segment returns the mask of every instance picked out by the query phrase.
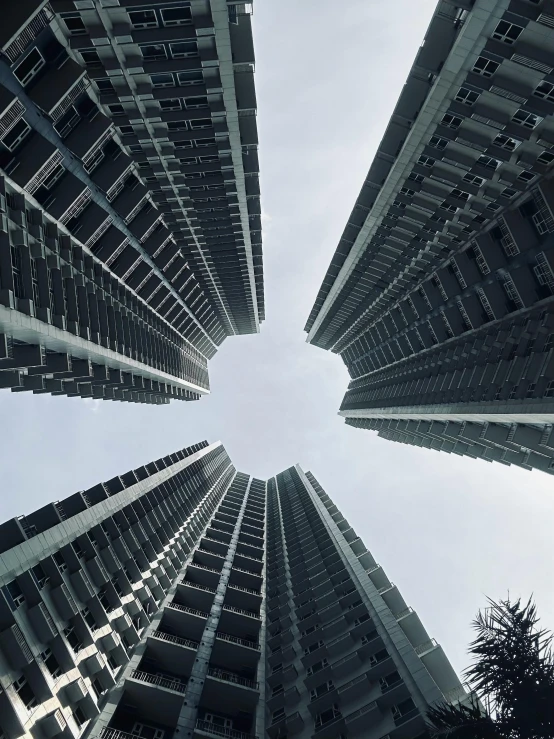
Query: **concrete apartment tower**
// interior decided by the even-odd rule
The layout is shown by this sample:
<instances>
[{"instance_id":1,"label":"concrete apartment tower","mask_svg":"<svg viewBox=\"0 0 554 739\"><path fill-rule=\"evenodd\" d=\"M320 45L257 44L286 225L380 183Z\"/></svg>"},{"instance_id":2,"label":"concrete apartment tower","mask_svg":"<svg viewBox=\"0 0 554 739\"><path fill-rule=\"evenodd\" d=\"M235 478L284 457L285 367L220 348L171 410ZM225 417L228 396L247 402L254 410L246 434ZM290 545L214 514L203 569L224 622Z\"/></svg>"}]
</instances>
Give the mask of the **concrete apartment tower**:
<instances>
[{"instance_id":1,"label":"concrete apartment tower","mask_svg":"<svg viewBox=\"0 0 554 739\"><path fill-rule=\"evenodd\" d=\"M341 355L352 377L340 411L350 426L374 430L389 440L554 473L554 178L554 3L550 0L440 0L342 236L307 323L308 342Z\"/></svg>"},{"instance_id":2,"label":"concrete apartment tower","mask_svg":"<svg viewBox=\"0 0 554 739\"><path fill-rule=\"evenodd\" d=\"M423 735L425 709L436 701L462 701L466 694L442 650L313 476L294 466L266 482L236 471L222 444L205 441L0 525L0 739L90 739L311 738L411 739Z\"/></svg>"},{"instance_id":3,"label":"concrete apartment tower","mask_svg":"<svg viewBox=\"0 0 554 739\"><path fill-rule=\"evenodd\" d=\"M3 9L0 38L0 388L145 403L196 399L209 391L207 363L227 336L258 332L264 309L253 46L251 20L252 4L221 0L152 0L142 5L134 0L10 0Z\"/></svg>"}]
</instances>

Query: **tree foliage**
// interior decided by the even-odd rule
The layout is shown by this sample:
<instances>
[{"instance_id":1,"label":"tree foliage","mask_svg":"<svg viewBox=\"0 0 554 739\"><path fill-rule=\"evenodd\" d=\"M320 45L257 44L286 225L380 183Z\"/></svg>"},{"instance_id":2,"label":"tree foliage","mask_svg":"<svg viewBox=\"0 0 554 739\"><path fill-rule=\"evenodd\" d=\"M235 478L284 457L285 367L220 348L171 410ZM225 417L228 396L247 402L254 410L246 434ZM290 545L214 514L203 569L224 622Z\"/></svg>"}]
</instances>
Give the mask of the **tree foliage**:
<instances>
[{"instance_id":1,"label":"tree foliage","mask_svg":"<svg viewBox=\"0 0 554 739\"><path fill-rule=\"evenodd\" d=\"M472 625L477 635L468 649L475 662L465 671L465 676L478 697L486 707L486 711L473 696L467 705L442 704L431 708L428 713L428 725L431 736L455 739L552 739L554 735L554 664L552 650L552 634L537 627L539 620L535 605L530 599L525 606L518 600L513 602L509 599L498 602L489 600L489 606L478 614Z\"/></svg>"}]
</instances>

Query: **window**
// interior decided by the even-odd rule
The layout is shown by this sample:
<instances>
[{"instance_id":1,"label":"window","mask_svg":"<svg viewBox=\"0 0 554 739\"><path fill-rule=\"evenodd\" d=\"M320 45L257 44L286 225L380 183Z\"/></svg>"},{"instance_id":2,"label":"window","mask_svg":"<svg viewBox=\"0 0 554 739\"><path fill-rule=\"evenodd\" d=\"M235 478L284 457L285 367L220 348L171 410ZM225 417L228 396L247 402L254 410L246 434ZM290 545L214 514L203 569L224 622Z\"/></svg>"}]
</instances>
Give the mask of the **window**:
<instances>
[{"instance_id":1,"label":"window","mask_svg":"<svg viewBox=\"0 0 554 739\"><path fill-rule=\"evenodd\" d=\"M175 98L171 99L164 99L159 101L160 107L162 111L166 111L181 110L182 108L182 100L179 98Z\"/></svg>"},{"instance_id":2,"label":"window","mask_svg":"<svg viewBox=\"0 0 554 739\"><path fill-rule=\"evenodd\" d=\"M204 82L203 72L200 70L191 70L189 71L177 72L177 77L179 85L183 86L197 84Z\"/></svg>"},{"instance_id":3,"label":"window","mask_svg":"<svg viewBox=\"0 0 554 739\"><path fill-rule=\"evenodd\" d=\"M517 193L517 191L511 188L505 188L500 194L501 197L511 198L515 196Z\"/></svg>"},{"instance_id":4,"label":"window","mask_svg":"<svg viewBox=\"0 0 554 739\"><path fill-rule=\"evenodd\" d=\"M414 181L415 182L420 183L424 182L425 179L423 175L419 174L412 173L408 176L408 180Z\"/></svg>"},{"instance_id":5,"label":"window","mask_svg":"<svg viewBox=\"0 0 554 739\"><path fill-rule=\"evenodd\" d=\"M150 44L148 45L139 45L139 48L142 54L144 60L150 60L148 61L168 59L166 48L164 44Z\"/></svg>"},{"instance_id":6,"label":"window","mask_svg":"<svg viewBox=\"0 0 554 739\"><path fill-rule=\"evenodd\" d=\"M92 680L92 686L97 698L100 698L106 691L106 690L97 678L96 678Z\"/></svg>"},{"instance_id":7,"label":"window","mask_svg":"<svg viewBox=\"0 0 554 739\"><path fill-rule=\"evenodd\" d=\"M418 163L426 167L430 167L434 166L435 162L435 159L429 157L424 155L423 155L418 158Z\"/></svg>"},{"instance_id":8,"label":"window","mask_svg":"<svg viewBox=\"0 0 554 739\"><path fill-rule=\"evenodd\" d=\"M453 129L457 129L462 124L463 120L461 117L456 116L447 113L443 117L441 123L446 126Z\"/></svg>"},{"instance_id":9,"label":"window","mask_svg":"<svg viewBox=\"0 0 554 739\"><path fill-rule=\"evenodd\" d=\"M38 703L34 693L24 676L14 681L13 686L19 697L27 709L28 710L37 706Z\"/></svg>"},{"instance_id":10,"label":"window","mask_svg":"<svg viewBox=\"0 0 554 739\"><path fill-rule=\"evenodd\" d=\"M69 627L64 630L64 634L68 642L75 653L78 653L82 648L83 650L83 645L75 633L74 629L71 627Z\"/></svg>"},{"instance_id":11,"label":"window","mask_svg":"<svg viewBox=\"0 0 554 739\"><path fill-rule=\"evenodd\" d=\"M285 718L285 712L284 708L280 708L273 712L272 717L272 723L276 723L277 722L283 718Z\"/></svg>"},{"instance_id":12,"label":"window","mask_svg":"<svg viewBox=\"0 0 554 739\"><path fill-rule=\"evenodd\" d=\"M89 627L93 631L98 628L96 621L93 615L88 608L84 608L81 613L85 621Z\"/></svg>"},{"instance_id":13,"label":"window","mask_svg":"<svg viewBox=\"0 0 554 739\"><path fill-rule=\"evenodd\" d=\"M152 84L154 88L164 87L175 86L173 74L169 73L162 73L160 74L152 74L151 77Z\"/></svg>"},{"instance_id":14,"label":"window","mask_svg":"<svg viewBox=\"0 0 554 739\"><path fill-rule=\"evenodd\" d=\"M212 118L204 118L202 119L197 119L190 122L192 129L199 129L208 128L212 127Z\"/></svg>"},{"instance_id":15,"label":"window","mask_svg":"<svg viewBox=\"0 0 554 739\"><path fill-rule=\"evenodd\" d=\"M311 675L312 675L322 670L326 667L328 666L328 661L325 657L324 659L317 662L313 665L307 669L307 673Z\"/></svg>"},{"instance_id":16,"label":"window","mask_svg":"<svg viewBox=\"0 0 554 739\"><path fill-rule=\"evenodd\" d=\"M120 104L113 104L111 105L107 105L108 109L113 116L120 116L125 115L125 111L124 107Z\"/></svg>"},{"instance_id":17,"label":"window","mask_svg":"<svg viewBox=\"0 0 554 739\"><path fill-rule=\"evenodd\" d=\"M129 11L129 17L134 29L154 28L158 27L158 21L154 10L140 10L138 11Z\"/></svg>"},{"instance_id":18,"label":"window","mask_svg":"<svg viewBox=\"0 0 554 739\"><path fill-rule=\"evenodd\" d=\"M54 552L53 557L54 561L56 564L58 568L61 573L65 572L67 569L67 565L64 559L63 554L59 551L55 553Z\"/></svg>"},{"instance_id":19,"label":"window","mask_svg":"<svg viewBox=\"0 0 554 739\"><path fill-rule=\"evenodd\" d=\"M517 179L527 183L530 182L535 179L536 175L532 172L526 170L522 170L518 176Z\"/></svg>"},{"instance_id":20,"label":"window","mask_svg":"<svg viewBox=\"0 0 554 739\"><path fill-rule=\"evenodd\" d=\"M493 39L501 41L508 44L513 44L518 38L523 30L523 28L517 25L501 20L492 35Z\"/></svg>"},{"instance_id":21,"label":"window","mask_svg":"<svg viewBox=\"0 0 554 739\"><path fill-rule=\"evenodd\" d=\"M333 707L316 715L315 720L315 729L319 728L335 720L339 719L342 715L336 703Z\"/></svg>"},{"instance_id":22,"label":"window","mask_svg":"<svg viewBox=\"0 0 554 739\"><path fill-rule=\"evenodd\" d=\"M113 93L116 91L111 80L109 79L96 79L95 82L100 92Z\"/></svg>"},{"instance_id":23,"label":"window","mask_svg":"<svg viewBox=\"0 0 554 739\"><path fill-rule=\"evenodd\" d=\"M548 151L544 151L538 156L537 160L540 164L547 165L547 166L553 163L554 161L554 154Z\"/></svg>"},{"instance_id":24,"label":"window","mask_svg":"<svg viewBox=\"0 0 554 739\"><path fill-rule=\"evenodd\" d=\"M15 151L19 144L24 140L31 130L30 126L22 119L1 139L3 144L11 151Z\"/></svg>"},{"instance_id":25,"label":"window","mask_svg":"<svg viewBox=\"0 0 554 739\"><path fill-rule=\"evenodd\" d=\"M500 147L506 150L511 152L518 148L521 143L522 142L518 140L503 134L498 134L493 141L492 144Z\"/></svg>"},{"instance_id":26,"label":"window","mask_svg":"<svg viewBox=\"0 0 554 739\"><path fill-rule=\"evenodd\" d=\"M544 352L548 351L554 347L554 333L550 333L547 337L544 348ZM553 387L554 385L554 381L552 381Z\"/></svg>"},{"instance_id":27,"label":"window","mask_svg":"<svg viewBox=\"0 0 554 739\"><path fill-rule=\"evenodd\" d=\"M479 56L474 65L472 71L485 77L492 77L495 72L496 72L500 65L498 62L488 59L482 56Z\"/></svg>"},{"instance_id":28,"label":"window","mask_svg":"<svg viewBox=\"0 0 554 739\"><path fill-rule=\"evenodd\" d=\"M310 691L311 701L315 700L319 697L331 691L335 688L333 681L329 680L319 685L315 688Z\"/></svg>"},{"instance_id":29,"label":"window","mask_svg":"<svg viewBox=\"0 0 554 739\"><path fill-rule=\"evenodd\" d=\"M448 140L437 136L432 136L429 142L429 145L434 148L441 150L445 149L448 143Z\"/></svg>"},{"instance_id":30,"label":"window","mask_svg":"<svg viewBox=\"0 0 554 739\"><path fill-rule=\"evenodd\" d=\"M526 127L530 129L534 129L543 119L539 116L529 112L522 109L518 109L512 118L512 121L522 126Z\"/></svg>"},{"instance_id":31,"label":"window","mask_svg":"<svg viewBox=\"0 0 554 739\"><path fill-rule=\"evenodd\" d=\"M184 42L172 43L170 45L171 55L173 59L193 57L198 55L197 42L193 41Z\"/></svg>"},{"instance_id":32,"label":"window","mask_svg":"<svg viewBox=\"0 0 554 739\"><path fill-rule=\"evenodd\" d=\"M320 640L318 641L313 643L304 649L304 654L307 655L323 646L323 642L324 641Z\"/></svg>"},{"instance_id":33,"label":"window","mask_svg":"<svg viewBox=\"0 0 554 739\"><path fill-rule=\"evenodd\" d=\"M46 575L41 565L38 564L32 568L31 573L40 590L42 589L48 581L49 578Z\"/></svg>"},{"instance_id":34,"label":"window","mask_svg":"<svg viewBox=\"0 0 554 739\"><path fill-rule=\"evenodd\" d=\"M417 710L413 700L409 698L396 705L391 706L392 715L395 721L400 719L407 714L413 712L411 711Z\"/></svg>"},{"instance_id":35,"label":"window","mask_svg":"<svg viewBox=\"0 0 554 739\"><path fill-rule=\"evenodd\" d=\"M41 653L41 657L51 676L56 680L62 673L61 668L56 658L53 654L50 648Z\"/></svg>"},{"instance_id":36,"label":"window","mask_svg":"<svg viewBox=\"0 0 554 739\"><path fill-rule=\"evenodd\" d=\"M62 15L62 18L68 30L71 35L79 35L86 34L87 30L85 25L79 13L72 14Z\"/></svg>"},{"instance_id":37,"label":"window","mask_svg":"<svg viewBox=\"0 0 554 739\"><path fill-rule=\"evenodd\" d=\"M469 200L470 196L468 192L463 191L457 188L454 188L451 193L452 196L466 201Z\"/></svg>"},{"instance_id":38,"label":"window","mask_svg":"<svg viewBox=\"0 0 554 739\"><path fill-rule=\"evenodd\" d=\"M98 53L95 49L80 49L79 52L83 60L85 67L90 68L97 68L102 67L102 62Z\"/></svg>"},{"instance_id":39,"label":"window","mask_svg":"<svg viewBox=\"0 0 554 739\"><path fill-rule=\"evenodd\" d=\"M14 74L21 83L24 86L33 79L33 78L44 65L45 61L38 49L34 48L20 64L14 70Z\"/></svg>"},{"instance_id":40,"label":"window","mask_svg":"<svg viewBox=\"0 0 554 739\"><path fill-rule=\"evenodd\" d=\"M501 163L500 160L495 159L486 155L480 155L476 163L489 169L496 170Z\"/></svg>"},{"instance_id":41,"label":"window","mask_svg":"<svg viewBox=\"0 0 554 739\"><path fill-rule=\"evenodd\" d=\"M192 109L209 108L207 97L191 97L185 99L186 109Z\"/></svg>"},{"instance_id":42,"label":"window","mask_svg":"<svg viewBox=\"0 0 554 739\"><path fill-rule=\"evenodd\" d=\"M15 579L7 584L6 589L9 598L12 602L12 608L15 610L25 602L25 598L23 592Z\"/></svg>"},{"instance_id":43,"label":"window","mask_svg":"<svg viewBox=\"0 0 554 739\"><path fill-rule=\"evenodd\" d=\"M468 105L472 105L479 99L480 93L474 91L464 87L461 87L455 97L455 100L464 104Z\"/></svg>"},{"instance_id":44,"label":"window","mask_svg":"<svg viewBox=\"0 0 554 739\"><path fill-rule=\"evenodd\" d=\"M440 206L442 208L446 210L451 213L456 213L458 209L458 207L452 204L449 204L447 201L443 201Z\"/></svg>"},{"instance_id":45,"label":"window","mask_svg":"<svg viewBox=\"0 0 554 739\"><path fill-rule=\"evenodd\" d=\"M550 102L554 102L554 84L546 81L542 81L535 90L533 94L538 97L544 99L548 100Z\"/></svg>"},{"instance_id":46,"label":"window","mask_svg":"<svg viewBox=\"0 0 554 739\"><path fill-rule=\"evenodd\" d=\"M188 24L192 22L191 8L187 7L173 7L169 8L163 8L160 10L164 26L174 26Z\"/></svg>"},{"instance_id":47,"label":"window","mask_svg":"<svg viewBox=\"0 0 554 739\"><path fill-rule=\"evenodd\" d=\"M468 174L464 175L463 180L468 183L471 184L475 185L479 187L483 185L485 181L485 179L476 175L474 175L468 173Z\"/></svg>"},{"instance_id":48,"label":"window","mask_svg":"<svg viewBox=\"0 0 554 739\"><path fill-rule=\"evenodd\" d=\"M72 711L74 719L80 729L88 720L81 708L78 706L74 708L73 707Z\"/></svg>"}]
</instances>

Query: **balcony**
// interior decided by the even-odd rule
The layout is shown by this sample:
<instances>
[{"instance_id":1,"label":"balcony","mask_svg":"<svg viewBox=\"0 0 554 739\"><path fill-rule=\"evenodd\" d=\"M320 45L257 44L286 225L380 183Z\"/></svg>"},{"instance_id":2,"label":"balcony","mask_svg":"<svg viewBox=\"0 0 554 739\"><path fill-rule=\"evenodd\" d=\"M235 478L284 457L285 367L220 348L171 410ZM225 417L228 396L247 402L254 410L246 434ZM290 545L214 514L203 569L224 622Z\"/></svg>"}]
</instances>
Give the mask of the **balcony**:
<instances>
[{"instance_id":1,"label":"balcony","mask_svg":"<svg viewBox=\"0 0 554 739\"><path fill-rule=\"evenodd\" d=\"M348 715L344 718L346 728L355 731L359 731L363 729L364 733L369 731L380 723L383 717L377 703L373 701Z\"/></svg>"},{"instance_id":2,"label":"balcony","mask_svg":"<svg viewBox=\"0 0 554 739\"><path fill-rule=\"evenodd\" d=\"M202 719L197 719L194 737L212 737L216 739L223 737L227 739L259 739L259 737L250 733L223 727ZM119 739L117 736L113 739Z\"/></svg>"},{"instance_id":3,"label":"balcony","mask_svg":"<svg viewBox=\"0 0 554 739\"><path fill-rule=\"evenodd\" d=\"M193 640L200 640L209 614L200 610L173 602L168 604L165 609L162 621L163 625L167 625L169 630L184 634Z\"/></svg>"},{"instance_id":4,"label":"balcony","mask_svg":"<svg viewBox=\"0 0 554 739\"><path fill-rule=\"evenodd\" d=\"M224 554L208 549L203 546L198 546L194 555L196 561L209 567L221 570L225 558L226 550Z\"/></svg>"},{"instance_id":5,"label":"balcony","mask_svg":"<svg viewBox=\"0 0 554 739\"><path fill-rule=\"evenodd\" d=\"M148 653L160 664L170 666L176 662L188 673L193 666L199 642L189 639L171 634L160 630L156 630L149 635L148 642Z\"/></svg>"},{"instance_id":6,"label":"balcony","mask_svg":"<svg viewBox=\"0 0 554 739\"><path fill-rule=\"evenodd\" d=\"M230 583L227 588L225 598L226 604L239 607L242 606L247 610L259 613L261 601L261 593L260 593L254 589L243 586Z\"/></svg>"},{"instance_id":7,"label":"balcony","mask_svg":"<svg viewBox=\"0 0 554 739\"><path fill-rule=\"evenodd\" d=\"M267 730L268 735L273 739L290 734L298 733L304 725L304 721L298 711L290 715L284 715L280 717L271 724ZM282 733L286 731L286 735Z\"/></svg>"},{"instance_id":8,"label":"balcony","mask_svg":"<svg viewBox=\"0 0 554 739\"><path fill-rule=\"evenodd\" d=\"M186 681L176 677L153 674L145 671L135 670L125 682L125 692L127 701L141 706L141 710L149 720L166 724L176 724L183 704L183 696L186 691Z\"/></svg>"},{"instance_id":9,"label":"balcony","mask_svg":"<svg viewBox=\"0 0 554 739\"><path fill-rule=\"evenodd\" d=\"M191 607L205 611L209 611L213 603L216 589L211 586L200 584L187 579L179 581L177 592L187 603Z\"/></svg>"},{"instance_id":10,"label":"balcony","mask_svg":"<svg viewBox=\"0 0 554 739\"><path fill-rule=\"evenodd\" d=\"M233 561L233 566L237 566L243 568L245 568L256 573L261 573L263 568L263 559L258 557L244 554L237 551L235 554Z\"/></svg>"},{"instance_id":11,"label":"balcony","mask_svg":"<svg viewBox=\"0 0 554 739\"><path fill-rule=\"evenodd\" d=\"M219 631L217 631L215 640L212 652L212 656L215 662L226 667L233 667L240 664L249 669L256 669L261 653L260 645L256 642Z\"/></svg>"},{"instance_id":12,"label":"balcony","mask_svg":"<svg viewBox=\"0 0 554 739\"><path fill-rule=\"evenodd\" d=\"M256 681L216 667L209 667L201 700L208 706L217 706L219 710L227 714L238 711L253 711L259 699L259 687Z\"/></svg>"},{"instance_id":13,"label":"balcony","mask_svg":"<svg viewBox=\"0 0 554 739\"><path fill-rule=\"evenodd\" d=\"M221 573L221 568L218 568L203 564L196 561L189 562L187 569L187 574L190 567L191 569L191 576L194 572L193 580L212 587L216 587L219 582L219 578Z\"/></svg>"},{"instance_id":14,"label":"balcony","mask_svg":"<svg viewBox=\"0 0 554 739\"><path fill-rule=\"evenodd\" d=\"M259 590L262 582L262 574L251 569L240 567L234 561L232 568L229 581L229 585L237 585L250 588L254 590Z\"/></svg>"}]
</instances>

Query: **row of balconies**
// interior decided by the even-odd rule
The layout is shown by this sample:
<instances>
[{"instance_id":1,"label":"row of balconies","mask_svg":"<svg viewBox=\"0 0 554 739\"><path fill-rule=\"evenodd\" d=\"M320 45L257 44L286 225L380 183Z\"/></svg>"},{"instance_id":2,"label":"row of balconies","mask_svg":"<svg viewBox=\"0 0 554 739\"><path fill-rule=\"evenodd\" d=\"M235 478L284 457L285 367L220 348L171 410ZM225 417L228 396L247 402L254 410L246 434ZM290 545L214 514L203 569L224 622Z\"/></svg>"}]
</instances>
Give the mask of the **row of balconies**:
<instances>
[{"instance_id":1,"label":"row of balconies","mask_svg":"<svg viewBox=\"0 0 554 739\"><path fill-rule=\"evenodd\" d=\"M498 229L489 232L494 235L498 230L498 240L494 241L489 234L476 240L471 248L457 255L448 266L437 271L436 276L425 282L394 310L384 316L365 336L372 346L382 346L382 336L392 336L396 341L385 341L397 359L408 356L414 351L410 346L420 347L417 341L407 343L403 338L404 334L410 339L410 325L416 325L427 345L425 325L428 320L440 341L448 339L441 313L436 308L448 304L442 309L451 328L450 336L456 336L491 319L498 319L519 308L532 305L542 296L542 281L548 287L549 266L539 272L539 268L517 256L532 249L540 255L542 246L537 241L537 230L525 218L517 213L512 213L500 220ZM508 260L518 262L509 274L511 281L510 293L502 289L502 282L492 282L487 276L493 271L502 269L502 281L506 282L506 266ZM483 316L484 307L478 295L460 295L460 291L479 284L486 293L488 315ZM456 301L463 303L465 313L461 318ZM349 361L352 353L357 354L355 346L348 353ZM417 320L424 316L432 316L427 319ZM539 197L545 208L547 203ZM433 342L429 336L429 347Z\"/></svg>"}]
</instances>

